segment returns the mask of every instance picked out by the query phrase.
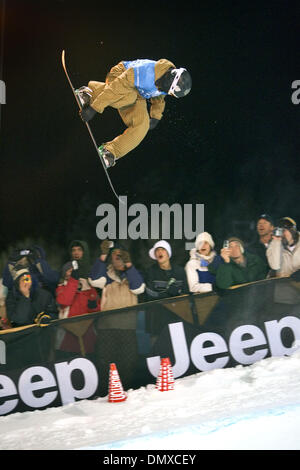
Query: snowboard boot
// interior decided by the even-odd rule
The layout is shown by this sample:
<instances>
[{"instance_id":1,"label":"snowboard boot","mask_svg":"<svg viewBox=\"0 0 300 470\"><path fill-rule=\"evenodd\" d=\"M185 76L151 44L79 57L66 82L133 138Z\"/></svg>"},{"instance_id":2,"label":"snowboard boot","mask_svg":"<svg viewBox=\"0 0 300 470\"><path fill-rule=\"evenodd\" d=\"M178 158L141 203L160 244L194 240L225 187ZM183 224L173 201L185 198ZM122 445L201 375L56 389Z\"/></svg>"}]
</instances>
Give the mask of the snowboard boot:
<instances>
[{"instance_id":1,"label":"snowboard boot","mask_svg":"<svg viewBox=\"0 0 300 470\"><path fill-rule=\"evenodd\" d=\"M105 148L103 144L98 148L99 154L100 155L101 155L104 161L107 168L109 168L115 165L116 161L116 159L114 155L106 149Z\"/></svg>"},{"instance_id":2,"label":"snowboard boot","mask_svg":"<svg viewBox=\"0 0 300 470\"><path fill-rule=\"evenodd\" d=\"M76 90L75 91L75 92L80 102L82 108L87 106L91 103L90 102L92 95L92 91L89 87L85 86L83 86Z\"/></svg>"}]
</instances>

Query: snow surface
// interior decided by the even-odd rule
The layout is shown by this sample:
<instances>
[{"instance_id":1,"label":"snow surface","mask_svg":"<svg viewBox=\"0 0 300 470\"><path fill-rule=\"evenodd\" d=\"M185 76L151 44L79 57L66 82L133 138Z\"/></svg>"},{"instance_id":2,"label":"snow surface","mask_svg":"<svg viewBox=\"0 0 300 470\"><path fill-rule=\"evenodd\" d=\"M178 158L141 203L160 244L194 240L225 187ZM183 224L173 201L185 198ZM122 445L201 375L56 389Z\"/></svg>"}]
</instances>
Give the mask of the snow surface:
<instances>
[{"instance_id":1,"label":"snow surface","mask_svg":"<svg viewBox=\"0 0 300 470\"><path fill-rule=\"evenodd\" d=\"M153 384L134 390L129 390L127 400L120 403L109 403L107 397L81 401L60 407L8 415L0 417L0 450L16 450L111 449L158 450L162 449L195 450L300 450L300 350L289 357L268 358L246 367L240 366L203 372L187 377L176 379L174 391L158 392Z\"/></svg>"}]
</instances>

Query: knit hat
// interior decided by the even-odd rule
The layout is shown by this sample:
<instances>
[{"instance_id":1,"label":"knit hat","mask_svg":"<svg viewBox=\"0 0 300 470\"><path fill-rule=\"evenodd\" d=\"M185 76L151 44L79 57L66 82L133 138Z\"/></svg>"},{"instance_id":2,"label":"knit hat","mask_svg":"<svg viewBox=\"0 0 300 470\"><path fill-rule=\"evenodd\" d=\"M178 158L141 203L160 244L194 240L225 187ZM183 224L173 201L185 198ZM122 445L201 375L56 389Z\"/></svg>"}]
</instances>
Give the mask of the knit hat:
<instances>
[{"instance_id":1,"label":"knit hat","mask_svg":"<svg viewBox=\"0 0 300 470\"><path fill-rule=\"evenodd\" d=\"M296 231L297 230L297 226L295 220L289 217L284 217L279 220L278 225L280 227L285 228L291 231L292 230Z\"/></svg>"},{"instance_id":2,"label":"knit hat","mask_svg":"<svg viewBox=\"0 0 300 470\"><path fill-rule=\"evenodd\" d=\"M229 237L228 239L229 243L234 241L238 243L240 246L241 253L243 254L245 250L243 241L241 240L237 237Z\"/></svg>"},{"instance_id":3,"label":"knit hat","mask_svg":"<svg viewBox=\"0 0 300 470\"><path fill-rule=\"evenodd\" d=\"M158 248L164 248L168 253L170 259L172 255L172 252L170 244L164 240L159 240L161 241L156 242L153 247L149 250L149 255L152 259L156 260L155 254L155 250Z\"/></svg>"},{"instance_id":4,"label":"knit hat","mask_svg":"<svg viewBox=\"0 0 300 470\"><path fill-rule=\"evenodd\" d=\"M20 269L16 269L18 270L12 269L11 272L12 276L15 283L17 283L21 276L22 277L23 275L27 275L31 276L30 272L26 268L22 268Z\"/></svg>"},{"instance_id":5,"label":"knit hat","mask_svg":"<svg viewBox=\"0 0 300 470\"><path fill-rule=\"evenodd\" d=\"M195 246L197 251L200 249L203 243L204 242L208 242L211 248L213 249L215 245L211 235L207 232L201 232L197 237L195 241Z\"/></svg>"},{"instance_id":6,"label":"knit hat","mask_svg":"<svg viewBox=\"0 0 300 470\"><path fill-rule=\"evenodd\" d=\"M293 219L289 217L284 217L280 219L278 223L278 226L287 230L291 233L292 237L293 237L294 243L298 243L299 237L299 233L297 232L297 228L296 221Z\"/></svg>"}]
</instances>

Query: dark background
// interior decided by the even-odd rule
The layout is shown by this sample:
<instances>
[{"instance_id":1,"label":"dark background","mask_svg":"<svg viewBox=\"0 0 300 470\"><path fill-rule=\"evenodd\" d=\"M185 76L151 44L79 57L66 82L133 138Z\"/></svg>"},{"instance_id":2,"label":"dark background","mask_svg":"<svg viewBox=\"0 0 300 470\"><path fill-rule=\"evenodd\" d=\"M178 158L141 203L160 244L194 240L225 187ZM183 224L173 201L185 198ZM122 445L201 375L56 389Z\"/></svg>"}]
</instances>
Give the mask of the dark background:
<instances>
[{"instance_id":1,"label":"dark background","mask_svg":"<svg viewBox=\"0 0 300 470\"><path fill-rule=\"evenodd\" d=\"M190 71L193 79L193 90L186 98L179 100L167 96L164 117L155 130L148 134L142 143L109 171L118 194L128 196L128 204L177 203L205 204L205 227L219 243L228 235L234 233L249 241L255 236L255 222L258 215L266 211L275 217L290 216L300 223L300 211L298 199L299 172L299 107L291 102L292 82L300 79L299 60L299 7L292 1L189 1L131 2L1 0L1 78L6 84L6 104L1 106L1 160L0 242L2 251L27 237L44 239L47 246L65 247L72 238L85 238L92 244L99 244L96 235L96 208L102 203L118 204L110 189L98 157L85 127L78 116L78 110L61 65L61 51L65 48L68 68L75 88L85 84L91 79L103 81L108 70L120 61L141 58L166 58ZM109 108L90 122L98 144L110 140L123 131L123 125L116 110Z\"/></svg>"}]
</instances>

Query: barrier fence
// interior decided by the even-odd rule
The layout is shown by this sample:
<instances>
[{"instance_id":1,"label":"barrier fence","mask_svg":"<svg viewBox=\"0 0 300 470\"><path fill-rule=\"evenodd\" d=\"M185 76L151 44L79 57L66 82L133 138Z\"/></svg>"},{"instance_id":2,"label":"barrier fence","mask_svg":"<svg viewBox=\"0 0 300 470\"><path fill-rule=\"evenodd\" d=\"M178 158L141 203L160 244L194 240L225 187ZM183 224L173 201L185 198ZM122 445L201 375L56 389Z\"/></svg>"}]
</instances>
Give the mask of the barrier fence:
<instances>
[{"instance_id":1,"label":"barrier fence","mask_svg":"<svg viewBox=\"0 0 300 470\"><path fill-rule=\"evenodd\" d=\"M159 371L161 357L170 357L174 379L215 368L233 367L239 364L248 365L267 357L289 355L300 345L300 283L287 278L259 281L220 293L194 294L138 304L136 306L53 321L47 326L32 325L0 332L0 415L57 406L79 400L106 396L108 392L109 368L110 363L116 364L124 389L137 388L155 382Z\"/></svg>"}]
</instances>

